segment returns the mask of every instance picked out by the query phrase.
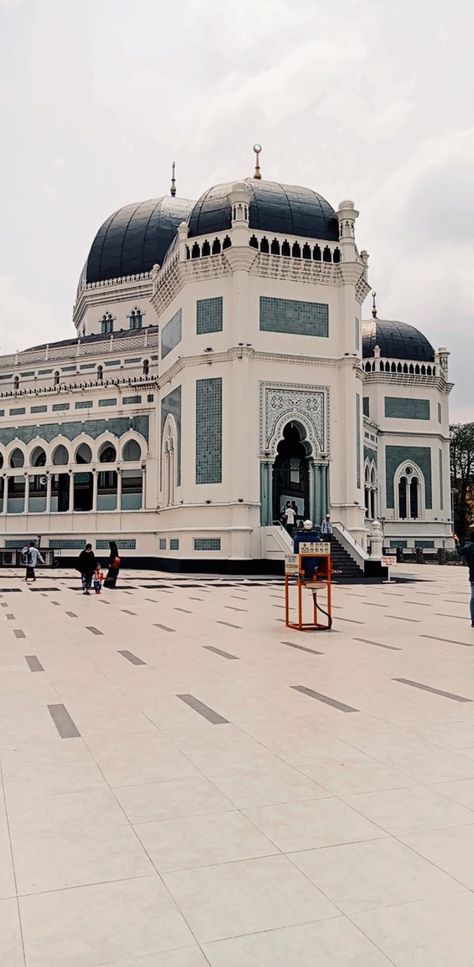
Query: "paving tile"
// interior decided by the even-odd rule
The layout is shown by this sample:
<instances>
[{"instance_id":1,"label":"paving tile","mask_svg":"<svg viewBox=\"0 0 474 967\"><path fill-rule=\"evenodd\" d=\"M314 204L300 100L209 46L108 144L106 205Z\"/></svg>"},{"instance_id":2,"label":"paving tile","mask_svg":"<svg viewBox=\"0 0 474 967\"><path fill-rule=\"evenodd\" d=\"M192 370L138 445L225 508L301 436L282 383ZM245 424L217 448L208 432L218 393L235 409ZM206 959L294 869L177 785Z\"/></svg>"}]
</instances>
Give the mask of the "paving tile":
<instances>
[{"instance_id":1,"label":"paving tile","mask_svg":"<svg viewBox=\"0 0 474 967\"><path fill-rule=\"evenodd\" d=\"M158 952L148 956L116 961L112 965L109 961L107 964L97 965L97 967L208 967L209 961L204 956L198 947L188 947L173 951L167 951L164 955Z\"/></svg>"},{"instance_id":2,"label":"paving tile","mask_svg":"<svg viewBox=\"0 0 474 967\"><path fill-rule=\"evenodd\" d=\"M257 809L244 809L245 813L266 836L283 852L290 852L341 843L374 839L384 836L384 832L378 827L341 801L331 798L268 806Z\"/></svg>"},{"instance_id":3,"label":"paving tile","mask_svg":"<svg viewBox=\"0 0 474 967\"><path fill-rule=\"evenodd\" d=\"M355 927L343 917L298 926L281 928L206 944L204 948L211 967L278 967L388 967L391 962Z\"/></svg>"},{"instance_id":4,"label":"paving tile","mask_svg":"<svg viewBox=\"0 0 474 967\"><path fill-rule=\"evenodd\" d=\"M84 791L68 792L52 795L16 797L10 816L11 833L29 831L39 834L78 825L93 828L102 825L109 827L128 824L128 820L109 788L91 788Z\"/></svg>"},{"instance_id":5,"label":"paving tile","mask_svg":"<svg viewBox=\"0 0 474 967\"><path fill-rule=\"evenodd\" d=\"M452 965L458 967L472 967L473 959L472 926L474 919L474 894L467 893L454 896L423 900L352 915L353 922L396 964L405 967L445 967Z\"/></svg>"},{"instance_id":6,"label":"paving tile","mask_svg":"<svg viewBox=\"0 0 474 967\"><path fill-rule=\"evenodd\" d=\"M156 875L22 897L20 907L28 967L93 967L126 958L139 957L190 945L194 942L189 930L164 886Z\"/></svg>"},{"instance_id":7,"label":"paving tile","mask_svg":"<svg viewBox=\"0 0 474 967\"><path fill-rule=\"evenodd\" d=\"M354 843L291 854L291 859L344 913L383 907L418 899L462 892L464 888L459 882L447 875L404 845L390 838L370 842Z\"/></svg>"},{"instance_id":8,"label":"paving tile","mask_svg":"<svg viewBox=\"0 0 474 967\"><path fill-rule=\"evenodd\" d=\"M375 761L364 755L359 759L348 759L342 762L325 759L315 760L309 763L298 763L299 770L317 782L332 795L343 796L353 793L366 792L377 790L393 789L413 786L413 778L397 769Z\"/></svg>"},{"instance_id":9,"label":"paving tile","mask_svg":"<svg viewBox=\"0 0 474 967\"><path fill-rule=\"evenodd\" d=\"M395 835L403 831L411 831L442 828L459 825L466 825L474 821L474 812L432 789L419 785L414 787L345 796L345 801L360 813L368 818L385 830Z\"/></svg>"},{"instance_id":10,"label":"paving tile","mask_svg":"<svg viewBox=\"0 0 474 967\"><path fill-rule=\"evenodd\" d=\"M13 898L11 899L0 899L0 963L6 967L24 967L23 951L19 918L18 911L17 900Z\"/></svg>"},{"instance_id":11,"label":"paving tile","mask_svg":"<svg viewBox=\"0 0 474 967\"><path fill-rule=\"evenodd\" d=\"M115 787L114 793L129 819L133 823L144 823L152 821L159 821L216 812L223 810L233 810L234 804L204 777L196 777L120 787Z\"/></svg>"},{"instance_id":12,"label":"paving tile","mask_svg":"<svg viewBox=\"0 0 474 967\"><path fill-rule=\"evenodd\" d=\"M276 761L269 766L263 766L233 775L214 777L213 782L239 808L265 805L309 799L323 798L329 795L328 791L302 774L297 770L285 763Z\"/></svg>"},{"instance_id":13,"label":"paving tile","mask_svg":"<svg viewBox=\"0 0 474 967\"><path fill-rule=\"evenodd\" d=\"M470 826L456 827L415 834L401 834L402 840L414 850L469 889L474 891L474 824Z\"/></svg>"},{"instance_id":14,"label":"paving tile","mask_svg":"<svg viewBox=\"0 0 474 967\"><path fill-rule=\"evenodd\" d=\"M111 735L93 736L87 741L92 754L111 785L135 785L141 782L180 778L185 776L196 775L197 771L189 760L168 740L158 733L145 731L134 733L125 733Z\"/></svg>"},{"instance_id":15,"label":"paving tile","mask_svg":"<svg viewBox=\"0 0 474 967\"><path fill-rule=\"evenodd\" d=\"M276 847L249 822L239 811L221 811L220 812L165 821L140 824L135 825L136 832L158 870L165 871L188 869L256 857L270 855L276 853Z\"/></svg>"},{"instance_id":16,"label":"paving tile","mask_svg":"<svg viewBox=\"0 0 474 967\"><path fill-rule=\"evenodd\" d=\"M203 943L222 938L272 929L283 926L306 923L338 915L339 911L314 885L282 856L272 856L261 859L248 860L187 871L164 874L164 880L183 913L186 920L199 941Z\"/></svg>"}]
</instances>

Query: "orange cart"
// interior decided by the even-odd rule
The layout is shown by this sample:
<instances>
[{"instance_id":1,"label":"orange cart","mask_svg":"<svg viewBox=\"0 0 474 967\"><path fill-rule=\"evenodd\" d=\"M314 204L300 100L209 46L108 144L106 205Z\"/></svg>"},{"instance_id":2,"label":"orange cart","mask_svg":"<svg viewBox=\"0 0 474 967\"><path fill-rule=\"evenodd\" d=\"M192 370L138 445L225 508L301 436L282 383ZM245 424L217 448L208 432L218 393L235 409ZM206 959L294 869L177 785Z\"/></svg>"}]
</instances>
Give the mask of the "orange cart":
<instances>
[{"instance_id":1,"label":"orange cart","mask_svg":"<svg viewBox=\"0 0 474 967\"><path fill-rule=\"evenodd\" d=\"M286 555L285 564L285 626L298 630L329 630L332 625L331 596L331 543L313 542L299 544L299 553ZM305 592L310 592L312 599L312 621L304 621ZM290 598L294 596L292 591L296 592L296 620L290 620L291 608ZM321 621L322 615L326 619Z\"/></svg>"}]
</instances>

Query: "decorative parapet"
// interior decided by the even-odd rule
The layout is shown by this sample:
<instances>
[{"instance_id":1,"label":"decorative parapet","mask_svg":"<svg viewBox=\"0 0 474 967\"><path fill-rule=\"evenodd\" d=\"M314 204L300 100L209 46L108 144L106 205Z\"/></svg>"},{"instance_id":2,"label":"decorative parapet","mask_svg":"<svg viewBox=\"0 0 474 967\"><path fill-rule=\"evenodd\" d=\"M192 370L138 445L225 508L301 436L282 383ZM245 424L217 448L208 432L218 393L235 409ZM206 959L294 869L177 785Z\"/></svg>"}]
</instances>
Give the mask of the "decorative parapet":
<instances>
[{"instance_id":1,"label":"decorative parapet","mask_svg":"<svg viewBox=\"0 0 474 967\"><path fill-rule=\"evenodd\" d=\"M140 349L150 349L158 346L158 331L154 326L151 332L149 326L137 331L131 336L122 337L118 334L112 333L107 339L88 341L87 337L83 340L79 339L67 345L48 345L0 357L0 370L18 368L36 362L45 362L75 359L79 357L96 355L103 356L105 351L109 354Z\"/></svg>"}]
</instances>

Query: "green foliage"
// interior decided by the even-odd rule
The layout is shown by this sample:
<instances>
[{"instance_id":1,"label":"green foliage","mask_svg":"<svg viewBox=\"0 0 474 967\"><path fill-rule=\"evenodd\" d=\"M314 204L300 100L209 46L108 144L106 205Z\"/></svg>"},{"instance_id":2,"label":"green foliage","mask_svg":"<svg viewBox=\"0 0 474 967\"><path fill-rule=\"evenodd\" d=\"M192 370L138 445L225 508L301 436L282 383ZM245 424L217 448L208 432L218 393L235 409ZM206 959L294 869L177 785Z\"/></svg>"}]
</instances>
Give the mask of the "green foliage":
<instances>
[{"instance_id":1,"label":"green foliage","mask_svg":"<svg viewBox=\"0 0 474 967\"><path fill-rule=\"evenodd\" d=\"M469 526L472 522L474 509L471 495L474 490L474 422L466 424L454 424L450 426L450 455L451 483L453 500L455 532L462 541L465 537Z\"/></svg>"}]
</instances>

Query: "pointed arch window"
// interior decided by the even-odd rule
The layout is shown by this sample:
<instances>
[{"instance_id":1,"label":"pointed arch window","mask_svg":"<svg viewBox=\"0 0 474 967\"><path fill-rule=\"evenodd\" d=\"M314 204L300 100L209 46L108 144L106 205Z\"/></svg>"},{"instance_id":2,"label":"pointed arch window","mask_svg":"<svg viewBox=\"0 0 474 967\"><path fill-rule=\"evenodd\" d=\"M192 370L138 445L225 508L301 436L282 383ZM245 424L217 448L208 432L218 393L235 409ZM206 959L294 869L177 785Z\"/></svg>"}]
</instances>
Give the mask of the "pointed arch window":
<instances>
[{"instance_id":1,"label":"pointed arch window","mask_svg":"<svg viewBox=\"0 0 474 967\"><path fill-rule=\"evenodd\" d=\"M100 321L101 327L101 334L107 334L113 332L113 325L114 321L112 316L110 312L106 312Z\"/></svg>"},{"instance_id":2,"label":"pointed arch window","mask_svg":"<svg viewBox=\"0 0 474 967\"><path fill-rule=\"evenodd\" d=\"M141 310L137 307L135 307L130 314L129 319L129 328L132 330L141 329L143 324L143 314Z\"/></svg>"},{"instance_id":3,"label":"pointed arch window","mask_svg":"<svg viewBox=\"0 0 474 967\"><path fill-rule=\"evenodd\" d=\"M422 518L424 509L425 491L425 486L424 477L419 467L407 463L400 466L397 471L394 478L394 487L397 498L397 515L400 520L416 520Z\"/></svg>"}]
</instances>

